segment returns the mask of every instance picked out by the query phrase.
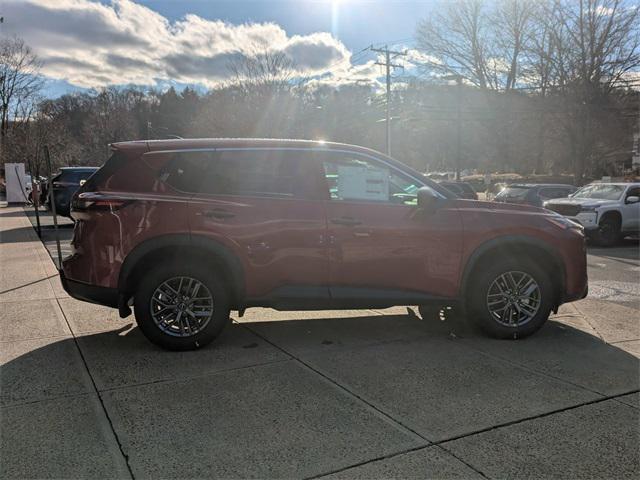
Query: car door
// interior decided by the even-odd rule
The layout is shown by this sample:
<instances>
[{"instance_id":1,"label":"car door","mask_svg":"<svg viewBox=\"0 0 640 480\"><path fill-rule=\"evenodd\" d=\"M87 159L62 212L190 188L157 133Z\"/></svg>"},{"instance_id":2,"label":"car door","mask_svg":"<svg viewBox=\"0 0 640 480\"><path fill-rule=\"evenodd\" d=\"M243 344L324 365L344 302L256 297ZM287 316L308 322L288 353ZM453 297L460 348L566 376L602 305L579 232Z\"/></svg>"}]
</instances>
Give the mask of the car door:
<instances>
[{"instance_id":1,"label":"car door","mask_svg":"<svg viewBox=\"0 0 640 480\"><path fill-rule=\"evenodd\" d=\"M227 246L241 262L244 270L246 295L250 299L281 295L282 289L300 289L303 296L328 296L328 264L326 246L324 242L326 231L326 218L322 201L315 195L318 191L317 176L313 171L315 164L308 159L305 150L249 149L220 149L210 152L182 153L183 160L191 161L184 168L193 168L193 173L201 178L199 185L190 200L189 213L190 230L193 237L207 238Z\"/></svg>"},{"instance_id":2,"label":"car door","mask_svg":"<svg viewBox=\"0 0 640 480\"><path fill-rule=\"evenodd\" d=\"M385 162L370 156L346 151L330 151L320 156L326 180L328 232L330 240L329 261L331 293L333 299L368 296L409 298L412 293L448 297L456 295L463 237L460 216L455 208L446 206L433 212L425 212L417 209L416 192L422 183Z\"/></svg>"},{"instance_id":3,"label":"car door","mask_svg":"<svg viewBox=\"0 0 640 480\"><path fill-rule=\"evenodd\" d=\"M625 231L640 231L640 202L632 203L627 203L628 197L635 196L640 196L640 187L633 186L628 188L623 197L622 214L623 221L622 228Z\"/></svg>"}]
</instances>

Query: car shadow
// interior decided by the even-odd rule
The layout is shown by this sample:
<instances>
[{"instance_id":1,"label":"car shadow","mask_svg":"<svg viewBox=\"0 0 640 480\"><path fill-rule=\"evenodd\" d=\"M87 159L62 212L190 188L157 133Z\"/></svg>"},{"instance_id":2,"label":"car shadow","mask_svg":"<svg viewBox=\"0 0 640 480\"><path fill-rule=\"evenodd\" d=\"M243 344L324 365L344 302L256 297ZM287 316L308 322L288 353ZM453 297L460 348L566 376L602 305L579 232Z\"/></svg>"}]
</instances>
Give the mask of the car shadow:
<instances>
[{"instance_id":1,"label":"car shadow","mask_svg":"<svg viewBox=\"0 0 640 480\"><path fill-rule=\"evenodd\" d=\"M450 439L579 406L615 395L618 410L639 408L628 394L638 390L638 358L585 332L552 320L538 334L520 341L494 341L457 322L424 321L415 315L364 315L319 318L282 320L254 315L252 321L231 323L216 342L194 352L167 352L149 343L134 324L122 324L110 331L62 339L53 338L11 343L4 356L9 359L0 368L0 405L9 406L0 417L0 429L19 424L24 431L38 431L53 456L72 462L83 460L75 438L96 437L100 420L89 421L73 409L97 388L110 423L122 444L122 453L141 470L152 461L174 465L175 457L157 458L153 453L159 445L173 441L172 429L191 429L194 433L181 443L182 461L196 463L202 455L224 458L231 444L241 457L258 458L274 432L281 432L287 442L320 437L322 442L337 442L341 452L355 447L352 437L341 434L336 422L344 422L344 416L375 424L376 420L363 412L375 409L437 440ZM11 457L36 455L28 448L8 446L14 450ZM317 453L310 446L298 461L313 462ZM49 438L49 423L65 434L59 439ZM46 425L47 429L35 429L34 422ZM219 439L219 431L226 432L227 438ZM268 469L257 476L270 477ZM201 471L200 476L211 476L209 471ZM293 429L291 440L285 437Z\"/></svg>"},{"instance_id":2,"label":"car shadow","mask_svg":"<svg viewBox=\"0 0 640 480\"><path fill-rule=\"evenodd\" d=\"M31 226L25 226L12 229L3 230L0 234L0 239L1 243L17 243L24 242L30 235L34 235L33 239L38 239L37 234L37 230ZM58 226L61 237L60 239L64 241L70 241L73 230L73 225L66 224ZM50 238L54 238L55 232L55 226L44 225L41 227L42 239L46 240Z\"/></svg>"},{"instance_id":3,"label":"car shadow","mask_svg":"<svg viewBox=\"0 0 640 480\"><path fill-rule=\"evenodd\" d=\"M187 352L166 351L148 342L134 323L128 323L109 331L82 335L72 338L32 341L47 344L18 354L0 367L0 388L2 403L20 403L52 396L73 394L81 383L87 388L84 361L99 390L131 385L188 378L294 358L306 359L376 348L388 364L403 369L407 359L417 349L442 355L441 345L459 345L461 351L481 353L481 359L499 358L508 363L567 381L603 395L638 390L639 359L617 347L603 342L600 338L556 320L550 320L540 331L528 338L519 340L497 340L488 338L459 318L444 321L419 319L410 308L406 315L369 315L341 318L233 321L215 342L199 350ZM467 367L462 355L447 355L447 364L452 373ZM406 345L406 351L395 349L393 355L385 356L385 347L393 345ZM405 371L406 375L423 375L431 367L426 363L418 372ZM435 364L442 359L433 358ZM82 356L77 355L79 346Z\"/></svg>"}]
</instances>

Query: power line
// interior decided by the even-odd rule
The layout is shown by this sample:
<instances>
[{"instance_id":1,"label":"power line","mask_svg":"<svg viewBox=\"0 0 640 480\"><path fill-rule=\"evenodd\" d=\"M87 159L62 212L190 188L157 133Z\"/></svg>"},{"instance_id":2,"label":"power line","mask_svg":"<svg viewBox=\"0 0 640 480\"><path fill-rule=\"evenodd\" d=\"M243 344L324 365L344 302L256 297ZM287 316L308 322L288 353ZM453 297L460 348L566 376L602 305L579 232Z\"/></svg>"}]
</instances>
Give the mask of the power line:
<instances>
[{"instance_id":1,"label":"power line","mask_svg":"<svg viewBox=\"0 0 640 480\"><path fill-rule=\"evenodd\" d=\"M376 61L374 64L384 66L386 70L386 151L387 155L391 156L391 136L390 113L391 78L391 68L403 68L402 65L393 64L391 61L399 56L406 56L407 52L390 51L386 45L385 48L381 49L371 48L371 51L378 53L384 54L385 62Z\"/></svg>"}]
</instances>

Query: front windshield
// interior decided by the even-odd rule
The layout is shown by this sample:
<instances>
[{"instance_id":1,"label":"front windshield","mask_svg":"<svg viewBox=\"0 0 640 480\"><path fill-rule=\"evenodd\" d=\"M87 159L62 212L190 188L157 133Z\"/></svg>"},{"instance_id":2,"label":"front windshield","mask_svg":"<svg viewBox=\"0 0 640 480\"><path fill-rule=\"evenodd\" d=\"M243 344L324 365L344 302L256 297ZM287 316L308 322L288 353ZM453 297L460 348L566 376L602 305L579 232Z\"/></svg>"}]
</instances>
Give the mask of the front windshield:
<instances>
[{"instance_id":1,"label":"front windshield","mask_svg":"<svg viewBox=\"0 0 640 480\"><path fill-rule=\"evenodd\" d=\"M574 198L583 198L609 200L619 200L624 191L624 187L617 185L607 185L595 184L586 186L580 189L571 196Z\"/></svg>"}]
</instances>

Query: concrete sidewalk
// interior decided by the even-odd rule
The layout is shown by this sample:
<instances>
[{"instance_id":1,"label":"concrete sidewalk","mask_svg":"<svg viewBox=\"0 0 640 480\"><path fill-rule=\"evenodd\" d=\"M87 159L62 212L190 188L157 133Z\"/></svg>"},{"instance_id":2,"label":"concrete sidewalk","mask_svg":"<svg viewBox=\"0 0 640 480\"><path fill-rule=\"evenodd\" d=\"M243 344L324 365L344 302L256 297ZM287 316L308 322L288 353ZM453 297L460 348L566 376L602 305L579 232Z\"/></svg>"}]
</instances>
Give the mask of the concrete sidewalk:
<instances>
[{"instance_id":1,"label":"concrete sidewalk","mask_svg":"<svg viewBox=\"0 0 640 480\"><path fill-rule=\"evenodd\" d=\"M640 413L639 380L640 330L638 310L589 299L567 307L533 338L516 342L490 340L456 324L423 322L403 308L380 311L289 312L255 309L235 321L215 344L196 352L175 353L159 350L143 339L132 318L121 320L113 310L75 301L63 292L51 260L21 208L0 208L0 478L175 477L266 478L461 478L561 477L636 478L640 475L639 427Z\"/></svg>"}]
</instances>

